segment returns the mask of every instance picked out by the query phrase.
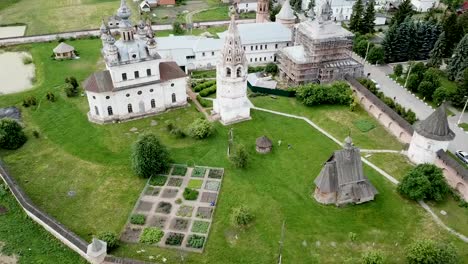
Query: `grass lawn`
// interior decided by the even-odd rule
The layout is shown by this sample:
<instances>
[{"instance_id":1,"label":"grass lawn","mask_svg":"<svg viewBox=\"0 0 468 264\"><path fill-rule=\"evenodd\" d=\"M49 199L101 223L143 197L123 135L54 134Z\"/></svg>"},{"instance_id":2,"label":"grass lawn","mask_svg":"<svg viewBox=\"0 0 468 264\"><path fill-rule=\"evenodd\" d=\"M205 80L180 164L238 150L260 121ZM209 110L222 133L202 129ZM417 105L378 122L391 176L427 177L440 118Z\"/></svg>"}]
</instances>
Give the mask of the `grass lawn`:
<instances>
[{"instance_id":1,"label":"grass lawn","mask_svg":"<svg viewBox=\"0 0 468 264\"><path fill-rule=\"evenodd\" d=\"M3 0L1 1L0 2L0 11L19 2L21 0Z\"/></svg>"},{"instance_id":2,"label":"grass lawn","mask_svg":"<svg viewBox=\"0 0 468 264\"><path fill-rule=\"evenodd\" d=\"M11 256L15 255L18 259L20 263L65 263L69 264L86 263L78 254L74 252L46 231L40 226L27 217L22 209L14 198L9 192L2 195L2 190L0 190L0 207L5 207L8 211L4 214L0 214L0 263L4 263L1 256L4 255ZM0 179L0 188L6 187Z\"/></svg>"},{"instance_id":3,"label":"grass lawn","mask_svg":"<svg viewBox=\"0 0 468 264\"><path fill-rule=\"evenodd\" d=\"M56 0L52 1L48 0L20 0L4 9L0 9L0 24L23 23L27 25L26 35L51 33L58 32L85 29L99 28L102 18L106 18L114 14L120 5L120 0ZM134 20L139 13L136 8L136 5L127 1L132 10ZM7 2L12 2L12 0L7 0Z\"/></svg>"},{"instance_id":4,"label":"grass lawn","mask_svg":"<svg viewBox=\"0 0 468 264\"><path fill-rule=\"evenodd\" d=\"M332 152L340 147L311 127L304 121L252 110L252 120L233 125L235 142L245 145L250 155L249 164L245 169L233 169L226 156L229 128L215 123L215 134L206 140L196 140L189 138L178 139L168 133L165 127L166 122L174 122L178 127L185 128L196 118L202 116L193 106L171 111L157 116L119 124L97 125L89 123L86 118L87 104L85 97L69 99L59 90L65 76L74 75L81 81L103 64L99 62L100 40L80 40L73 44L80 52L81 60L58 62L49 59L51 49L56 43L34 44L28 46L36 64L38 82L34 90L0 97L0 106L18 105L26 95L35 95L42 101L37 108L22 109L24 121L29 139L25 146L15 151L0 151L12 174L34 202L76 233L89 241L93 234L103 231L121 231L146 181L135 176L130 168L131 145L139 135L128 131L135 126L139 133L153 132L167 145L176 164L196 164L226 168L217 207L204 253L184 253L186 263L271 263L276 262L282 222L286 222L283 258L286 263L333 263L354 262L366 249L375 248L384 251L390 263L403 263L403 248L414 239L428 237L454 242L466 263L468 256L465 244L440 229L418 205L397 195L395 187L372 169L365 167L366 174L379 191L375 201L357 206L340 207L319 205L312 197L313 181ZM354 119L370 118L365 111L349 112L347 107L325 107L309 108L301 105L294 99L261 97L253 102L260 106L306 115L342 140L348 133L348 126L357 145L366 148L401 148L400 144L393 139L379 126L366 133L361 133L351 124ZM160 254L168 259L168 264L180 261L180 252L143 245L124 244L112 254L145 260ZM250 208L255 214L254 224L244 231L231 226L230 216L231 209L242 204ZM292 145L293 149L288 149L286 144L275 148L268 156L255 153L255 138L265 134L274 142L281 140ZM43 99L48 90L54 90L59 99L54 104ZM31 135L33 129L39 130L41 137L35 140ZM353 242L349 239L349 232L356 233L357 240ZM77 192L75 197L66 196L69 189ZM151 120L157 120L158 126L150 126Z\"/></svg>"},{"instance_id":5,"label":"grass lawn","mask_svg":"<svg viewBox=\"0 0 468 264\"><path fill-rule=\"evenodd\" d=\"M400 181L414 166L409 160L406 156L400 154L388 153L372 153L370 157L367 157L367 159Z\"/></svg>"},{"instance_id":6,"label":"grass lawn","mask_svg":"<svg viewBox=\"0 0 468 264\"><path fill-rule=\"evenodd\" d=\"M465 131L468 132L468 123L460 123L459 126L460 127Z\"/></svg>"},{"instance_id":7,"label":"grass lawn","mask_svg":"<svg viewBox=\"0 0 468 264\"><path fill-rule=\"evenodd\" d=\"M337 139L342 140L351 133L354 143L361 148L366 149L389 149L400 150L404 147L392 136L371 116L364 110L359 107L353 112L349 111L349 106L325 106L307 107L294 98L280 97L279 96L274 99L269 96L258 96L250 99L253 104L258 107L265 108L296 115L305 116L330 133ZM375 125L375 128L367 132L363 132L352 122L358 121L367 120Z\"/></svg>"},{"instance_id":8,"label":"grass lawn","mask_svg":"<svg viewBox=\"0 0 468 264\"><path fill-rule=\"evenodd\" d=\"M193 22L212 21L221 20L225 20L229 19L229 16L228 5L225 5L219 4L218 7L207 10L197 13L193 15Z\"/></svg>"}]
</instances>

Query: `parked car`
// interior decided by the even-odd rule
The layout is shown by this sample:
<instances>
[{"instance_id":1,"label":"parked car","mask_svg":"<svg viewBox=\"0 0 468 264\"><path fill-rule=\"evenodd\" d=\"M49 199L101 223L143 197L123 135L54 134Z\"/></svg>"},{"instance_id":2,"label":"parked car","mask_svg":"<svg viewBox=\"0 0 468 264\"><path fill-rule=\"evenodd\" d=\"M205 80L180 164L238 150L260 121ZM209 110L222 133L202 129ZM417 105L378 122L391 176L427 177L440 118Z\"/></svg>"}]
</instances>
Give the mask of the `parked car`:
<instances>
[{"instance_id":1,"label":"parked car","mask_svg":"<svg viewBox=\"0 0 468 264\"><path fill-rule=\"evenodd\" d=\"M468 153L460 150L457 150L455 153L455 155L465 163L468 164Z\"/></svg>"}]
</instances>

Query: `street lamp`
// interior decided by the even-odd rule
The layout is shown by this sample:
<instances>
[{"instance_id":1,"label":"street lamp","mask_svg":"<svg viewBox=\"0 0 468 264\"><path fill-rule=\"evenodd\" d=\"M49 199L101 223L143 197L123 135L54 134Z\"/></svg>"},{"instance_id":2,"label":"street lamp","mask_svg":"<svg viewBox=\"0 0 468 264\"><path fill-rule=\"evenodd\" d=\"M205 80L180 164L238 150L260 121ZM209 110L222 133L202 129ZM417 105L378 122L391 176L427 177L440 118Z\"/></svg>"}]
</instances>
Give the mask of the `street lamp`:
<instances>
[{"instance_id":1,"label":"street lamp","mask_svg":"<svg viewBox=\"0 0 468 264\"><path fill-rule=\"evenodd\" d=\"M407 88L407 85L408 79L411 73L412 67L411 63L410 62L408 71L404 85L404 88Z\"/></svg>"},{"instance_id":2,"label":"street lamp","mask_svg":"<svg viewBox=\"0 0 468 264\"><path fill-rule=\"evenodd\" d=\"M467 107L468 103L468 96L464 96L464 98L467 98L467 100L462 111L458 120L457 125L459 125L461 121L463 115Z\"/></svg>"}]
</instances>

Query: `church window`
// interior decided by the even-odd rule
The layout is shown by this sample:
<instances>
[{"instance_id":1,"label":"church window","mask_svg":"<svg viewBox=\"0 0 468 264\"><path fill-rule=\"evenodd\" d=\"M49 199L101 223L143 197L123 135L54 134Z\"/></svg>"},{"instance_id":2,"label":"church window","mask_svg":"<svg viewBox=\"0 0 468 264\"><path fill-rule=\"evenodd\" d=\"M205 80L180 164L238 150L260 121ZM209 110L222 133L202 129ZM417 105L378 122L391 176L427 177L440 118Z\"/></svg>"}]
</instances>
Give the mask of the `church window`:
<instances>
[{"instance_id":1,"label":"church window","mask_svg":"<svg viewBox=\"0 0 468 264\"><path fill-rule=\"evenodd\" d=\"M255 62L257 62L257 58L255 58Z\"/></svg>"},{"instance_id":2,"label":"church window","mask_svg":"<svg viewBox=\"0 0 468 264\"><path fill-rule=\"evenodd\" d=\"M96 97L94 96L91 97L94 99L96 99Z\"/></svg>"},{"instance_id":3,"label":"church window","mask_svg":"<svg viewBox=\"0 0 468 264\"><path fill-rule=\"evenodd\" d=\"M146 70L147 76L151 76L151 69L148 69Z\"/></svg>"},{"instance_id":4,"label":"church window","mask_svg":"<svg viewBox=\"0 0 468 264\"><path fill-rule=\"evenodd\" d=\"M268 60L266 59L268 58L264 57L264 61Z\"/></svg>"},{"instance_id":5,"label":"church window","mask_svg":"<svg viewBox=\"0 0 468 264\"><path fill-rule=\"evenodd\" d=\"M127 109L128 109L128 113L133 113L133 111L132 104L128 104Z\"/></svg>"},{"instance_id":6,"label":"church window","mask_svg":"<svg viewBox=\"0 0 468 264\"><path fill-rule=\"evenodd\" d=\"M237 77L241 77L242 72L242 68L239 66L237 69L237 74L236 72Z\"/></svg>"},{"instance_id":7,"label":"church window","mask_svg":"<svg viewBox=\"0 0 468 264\"><path fill-rule=\"evenodd\" d=\"M125 81L127 80L127 74L126 73L122 73L122 80Z\"/></svg>"},{"instance_id":8,"label":"church window","mask_svg":"<svg viewBox=\"0 0 468 264\"><path fill-rule=\"evenodd\" d=\"M106 99L110 99L110 96L106 96Z\"/></svg>"},{"instance_id":9,"label":"church window","mask_svg":"<svg viewBox=\"0 0 468 264\"><path fill-rule=\"evenodd\" d=\"M150 89L150 92L153 92L154 90L155 89Z\"/></svg>"},{"instance_id":10,"label":"church window","mask_svg":"<svg viewBox=\"0 0 468 264\"><path fill-rule=\"evenodd\" d=\"M111 116L113 115L113 110L111 106L108 106L107 111L108 111L108 115Z\"/></svg>"},{"instance_id":11,"label":"church window","mask_svg":"<svg viewBox=\"0 0 468 264\"><path fill-rule=\"evenodd\" d=\"M250 62L252 62L252 58L250 58Z\"/></svg>"},{"instance_id":12,"label":"church window","mask_svg":"<svg viewBox=\"0 0 468 264\"><path fill-rule=\"evenodd\" d=\"M142 94L142 91L138 91L137 94L140 95Z\"/></svg>"},{"instance_id":13,"label":"church window","mask_svg":"<svg viewBox=\"0 0 468 264\"><path fill-rule=\"evenodd\" d=\"M278 44L275 44L275 49L278 49Z\"/></svg>"},{"instance_id":14,"label":"church window","mask_svg":"<svg viewBox=\"0 0 468 264\"><path fill-rule=\"evenodd\" d=\"M152 99L151 102L151 108L156 108L156 106L155 99Z\"/></svg>"},{"instance_id":15,"label":"church window","mask_svg":"<svg viewBox=\"0 0 468 264\"><path fill-rule=\"evenodd\" d=\"M264 48L267 49L267 45L264 45Z\"/></svg>"},{"instance_id":16,"label":"church window","mask_svg":"<svg viewBox=\"0 0 468 264\"><path fill-rule=\"evenodd\" d=\"M132 58L136 59L135 58L138 56L136 54L132 54Z\"/></svg>"},{"instance_id":17,"label":"church window","mask_svg":"<svg viewBox=\"0 0 468 264\"><path fill-rule=\"evenodd\" d=\"M95 106L95 113L98 117L99 115L99 111L97 106Z\"/></svg>"},{"instance_id":18,"label":"church window","mask_svg":"<svg viewBox=\"0 0 468 264\"><path fill-rule=\"evenodd\" d=\"M264 49L263 48L263 45L260 45L260 50Z\"/></svg>"},{"instance_id":19,"label":"church window","mask_svg":"<svg viewBox=\"0 0 468 264\"><path fill-rule=\"evenodd\" d=\"M134 73L135 79L139 78L139 71L134 71Z\"/></svg>"},{"instance_id":20,"label":"church window","mask_svg":"<svg viewBox=\"0 0 468 264\"><path fill-rule=\"evenodd\" d=\"M174 87L175 84L173 83L171 83L171 87Z\"/></svg>"},{"instance_id":21,"label":"church window","mask_svg":"<svg viewBox=\"0 0 468 264\"><path fill-rule=\"evenodd\" d=\"M253 46L251 46L251 51L253 51Z\"/></svg>"},{"instance_id":22,"label":"church window","mask_svg":"<svg viewBox=\"0 0 468 264\"><path fill-rule=\"evenodd\" d=\"M228 66L228 68L226 68L226 75L227 77L231 77L231 70Z\"/></svg>"},{"instance_id":23,"label":"church window","mask_svg":"<svg viewBox=\"0 0 468 264\"><path fill-rule=\"evenodd\" d=\"M131 95L127 93L126 96L127 97L129 97Z\"/></svg>"},{"instance_id":24,"label":"church window","mask_svg":"<svg viewBox=\"0 0 468 264\"><path fill-rule=\"evenodd\" d=\"M202 52L202 56L205 56L205 52Z\"/></svg>"},{"instance_id":25,"label":"church window","mask_svg":"<svg viewBox=\"0 0 468 264\"><path fill-rule=\"evenodd\" d=\"M289 46L289 43L286 43L286 46Z\"/></svg>"},{"instance_id":26,"label":"church window","mask_svg":"<svg viewBox=\"0 0 468 264\"><path fill-rule=\"evenodd\" d=\"M246 7L248 7L248 3L246 3Z\"/></svg>"},{"instance_id":27,"label":"church window","mask_svg":"<svg viewBox=\"0 0 468 264\"><path fill-rule=\"evenodd\" d=\"M258 45L256 45L255 48L255 50L258 50Z\"/></svg>"},{"instance_id":28,"label":"church window","mask_svg":"<svg viewBox=\"0 0 468 264\"><path fill-rule=\"evenodd\" d=\"M174 92L172 95L172 103L175 103L176 101L176 95Z\"/></svg>"},{"instance_id":29,"label":"church window","mask_svg":"<svg viewBox=\"0 0 468 264\"><path fill-rule=\"evenodd\" d=\"M244 46L243 48L245 52L246 48L246 47Z\"/></svg>"},{"instance_id":30,"label":"church window","mask_svg":"<svg viewBox=\"0 0 468 264\"><path fill-rule=\"evenodd\" d=\"M259 61L262 61L262 58L260 56Z\"/></svg>"},{"instance_id":31,"label":"church window","mask_svg":"<svg viewBox=\"0 0 468 264\"><path fill-rule=\"evenodd\" d=\"M215 54L214 50L212 53L211 51L212 56L216 55Z\"/></svg>"}]
</instances>

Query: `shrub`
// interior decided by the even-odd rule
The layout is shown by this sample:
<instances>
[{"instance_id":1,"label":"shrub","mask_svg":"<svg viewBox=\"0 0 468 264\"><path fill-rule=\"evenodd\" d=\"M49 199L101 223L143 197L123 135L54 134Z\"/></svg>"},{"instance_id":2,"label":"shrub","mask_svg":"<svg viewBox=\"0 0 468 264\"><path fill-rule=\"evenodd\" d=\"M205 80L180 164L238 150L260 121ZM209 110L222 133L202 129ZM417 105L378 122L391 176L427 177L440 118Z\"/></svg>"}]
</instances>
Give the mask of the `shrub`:
<instances>
[{"instance_id":1,"label":"shrub","mask_svg":"<svg viewBox=\"0 0 468 264\"><path fill-rule=\"evenodd\" d=\"M144 225L146 221L146 216L142 214L133 214L130 219L130 223L133 224L140 225Z\"/></svg>"},{"instance_id":2,"label":"shrub","mask_svg":"<svg viewBox=\"0 0 468 264\"><path fill-rule=\"evenodd\" d=\"M30 96L23 99L23 101L22 105L25 107L33 106L37 105L37 100L34 96Z\"/></svg>"},{"instance_id":3,"label":"shrub","mask_svg":"<svg viewBox=\"0 0 468 264\"><path fill-rule=\"evenodd\" d=\"M379 64L384 63L384 57L385 57L383 48L381 47L375 46L371 48L370 49L368 53L367 60L372 64Z\"/></svg>"},{"instance_id":4,"label":"shrub","mask_svg":"<svg viewBox=\"0 0 468 264\"><path fill-rule=\"evenodd\" d=\"M181 245L184 237L184 235L180 233L170 233L165 242L166 245L170 245L177 246Z\"/></svg>"},{"instance_id":5,"label":"shrub","mask_svg":"<svg viewBox=\"0 0 468 264\"><path fill-rule=\"evenodd\" d=\"M393 69L394 73L396 76L397 77L401 76L403 73L403 66L400 64L398 64L394 66Z\"/></svg>"},{"instance_id":6,"label":"shrub","mask_svg":"<svg viewBox=\"0 0 468 264\"><path fill-rule=\"evenodd\" d=\"M423 96L426 98L431 99L434 92L437 87L434 86L431 82L427 81L423 81L419 84L418 88L418 92Z\"/></svg>"},{"instance_id":7,"label":"shrub","mask_svg":"<svg viewBox=\"0 0 468 264\"><path fill-rule=\"evenodd\" d=\"M173 34L176 35L183 35L185 31L182 27L181 23L176 21L177 22L174 22L172 26L173 26Z\"/></svg>"},{"instance_id":8,"label":"shrub","mask_svg":"<svg viewBox=\"0 0 468 264\"><path fill-rule=\"evenodd\" d=\"M26 65L31 64L33 62L32 58L28 56L24 56L22 59L23 64Z\"/></svg>"},{"instance_id":9,"label":"shrub","mask_svg":"<svg viewBox=\"0 0 468 264\"><path fill-rule=\"evenodd\" d=\"M231 217L232 223L237 226L241 227L245 227L249 225L254 219L254 217L248 208L247 208L242 205L238 207L237 207L232 210Z\"/></svg>"},{"instance_id":10,"label":"shrub","mask_svg":"<svg viewBox=\"0 0 468 264\"><path fill-rule=\"evenodd\" d=\"M204 177L206 170L205 168L199 167L195 167L192 172L192 177L197 177L201 178Z\"/></svg>"},{"instance_id":11,"label":"shrub","mask_svg":"<svg viewBox=\"0 0 468 264\"><path fill-rule=\"evenodd\" d=\"M353 232L349 232L348 235L348 236L350 240L351 241L353 242L357 240L357 234Z\"/></svg>"},{"instance_id":12,"label":"shrub","mask_svg":"<svg viewBox=\"0 0 468 264\"><path fill-rule=\"evenodd\" d=\"M189 238L187 244L188 247L195 248L203 248L204 243L205 241L205 237L200 235L192 234Z\"/></svg>"},{"instance_id":13,"label":"shrub","mask_svg":"<svg viewBox=\"0 0 468 264\"><path fill-rule=\"evenodd\" d=\"M171 174L172 175L174 175L185 176L185 175L187 171L187 166L183 165L175 165Z\"/></svg>"},{"instance_id":14,"label":"shrub","mask_svg":"<svg viewBox=\"0 0 468 264\"><path fill-rule=\"evenodd\" d=\"M381 252L379 251L372 250L365 252L362 257L361 262L363 264L383 264L384 262L384 258Z\"/></svg>"},{"instance_id":15,"label":"shrub","mask_svg":"<svg viewBox=\"0 0 468 264\"><path fill-rule=\"evenodd\" d=\"M271 63L271 62L267 64L265 68L265 72L269 73L273 75L276 75L278 72L278 67L275 63Z\"/></svg>"},{"instance_id":16,"label":"shrub","mask_svg":"<svg viewBox=\"0 0 468 264\"><path fill-rule=\"evenodd\" d=\"M216 84L216 80L209 80L211 81L202 82L198 84L194 87L194 91L197 92L199 92Z\"/></svg>"},{"instance_id":17,"label":"shrub","mask_svg":"<svg viewBox=\"0 0 468 264\"><path fill-rule=\"evenodd\" d=\"M201 91L199 94L201 97L206 97L212 94L216 93L216 85L213 85L209 88L207 88Z\"/></svg>"},{"instance_id":18,"label":"shrub","mask_svg":"<svg viewBox=\"0 0 468 264\"><path fill-rule=\"evenodd\" d=\"M172 123L168 123L166 127L168 131L171 135L173 135L177 138L182 138L186 137L185 131L184 133L179 127L178 127Z\"/></svg>"},{"instance_id":19,"label":"shrub","mask_svg":"<svg viewBox=\"0 0 468 264\"><path fill-rule=\"evenodd\" d=\"M418 165L406 174L398 186L399 193L411 199L416 200L420 200L424 199L431 200L440 201L444 200L446 196L450 193L450 188L447 183L444 177L441 169L434 165L425 163Z\"/></svg>"},{"instance_id":20,"label":"shrub","mask_svg":"<svg viewBox=\"0 0 468 264\"><path fill-rule=\"evenodd\" d=\"M206 221L195 220L192 226L192 227L191 231L197 233L201 233L206 234L208 231L209 225L210 223Z\"/></svg>"},{"instance_id":21,"label":"shrub","mask_svg":"<svg viewBox=\"0 0 468 264\"><path fill-rule=\"evenodd\" d=\"M145 244L151 245L152 244L158 243L164 235L164 233L161 229L153 227L148 227L144 229L140 237L139 242Z\"/></svg>"},{"instance_id":22,"label":"shrub","mask_svg":"<svg viewBox=\"0 0 468 264\"><path fill-rule=\"evenodd\" d=\"M74 97L78 95L79 93L79 92L78 88L74 88L70 83L67 83L65 86L64 90L66 94L67 97Z\"/></svg>"},{"instance_id":23,"label":"shrub","mask_svg":"<svg viewBox=\"0 0 468 264\"><path fill-rule=\"evenodd\" d=\"M136 174L141 177L148 178L159 173L163 173L169 168L170 156L169 152L166 148L159 140L155 135L151 134L145 134L147 135L140 136L133 146L132 157L132 166Z\"/></svg>"},{"instance_id":24,"label":"shrub","mask_svg":"<svg viewBox=\"0 0 468 264\"><path fill-rule=\"evenodd\" d=\"M51 102L55 102L56 100L55 94L51 92L48 92L46 95L46 99Z\"/></svg>"},{"instance_id":25,"label":"shrub","mask_svg":"<svg viewBox=\"0 0 468 264\"><path fill-rule=\"evenodd\" d=\"M19 123L12 119L5 118L0 120L0 148L6 149L13 150L20 148L27 140L27 138L24 132L22 127Z\"/></svg>"},{"instance_id":26,"label":"shrub","mask_svg":"<svg viewBox=\"0 0 468 264\"><path fill-rule=\"evenodd\" d=\"M408 78L406 84L406 88L414 92L416 92L418 88L421 81L421 80L417 74L412 73Z\"/></svg>"},{"instance_id":27,"label":"shrub","mask_svg":"<svg viewBox=\"0 0 468 264\"><path fill-rule=\"evenodd\" d=\"M438 105L439 105L446 100L447 96L447 91L445 87L438 87L434 92L432 96L433 101Z\"/></svg>"},{"instance_id":28,"label":"shrub","mask_svg":"<svg viewBox=\"0 0 468 264\"><path fill-rule=\"evenodd\" d=\"M167 179L167 177L166 176L156 175L154 176L152 176L149 182L150 185L157 186L162 186L166 183Z\"/></svg>"},{"instance_id":29,"label":"shrub","mask_svg":"<svg viewBox=\"0 0 468 264\"><path fill-rule=\"evenodd\" d=\"M32 130L34 131L32 133L35 138L39 138L40 137L40 133L36 130Z\"/></svg>"},{"instance_id":30,"label":"shrub","mask_svg":"<svg viewBox=\"0 0 468 264\"><path fill-rule=\"evenodd\" d=\"M406 249L406 255L407 263L412 264L418 264L422 263L429 264L439 264L437 263L452 264L459 263L459 256L458 256L455 248L452 244L444 242L440 242L427 239L423 239L415 242L409 245Z\"/></svg>"},{"instance_id":31,"label":"shrub","mask_svg":"<svg viewBox=\"0 0 468 264\"><path fill-rule=\"evenodd\" d=\"M108 250L112 250L118 247L119 244L117 235L115 233L106 231L108 232L103 232L99 234L98 234L97 238L107 243L107 248Z\"/></svg>"},{"instance_id":32,"label":"shrub","mask_svg":"<svg viewBox=\"0 0 468 264\"><path fill-rule=\"evenodd\" d=\"M197 200L199 193L198 191L193 189L187 188L185 188L183 194L184 199L187 200Z\"/></svg>"},{"instance_id":33,"label":"shrub","mask_svg":"<svg viewBox=\"0 0 468 264\"><path fill-rule=\"evenodd\" d=\"M212 123L205 119L199 118L193 122L189 125L188 132L190 136L196 139L203 139L209 137L213 132L213 128L214 130Z\"/></svg>"},{"instance_id":34,"label":"shrub","mask_svg":"<svg viewBox=\"0 0 468 264\"><path fill-rule=\"evenodd\" d=\"M181 198L177 198L175 201L176 204L182 204L182 202L183 202Z\"/></svg>"},{"instance_id":35,"label":"shrub","mask_svg":"<svg viewBox=\"0 0 468 264\"><path fill-rule=\"evenodd\" d=\"M343 105L349 105L352 100L352 92L347 83L341 82L336 82L330 85L309 84L302 86L296 87L296 98L307 106L311 106L325 104L336 105L334 104Z\"/></svg>"},{"instance_id":36,"label":"shrub","mask_svg":"<svg viewBox=\"0 0 468 264\"><path fill-rule=\"evenodd\" d=\"M263 66L248 66L248 73L261 72L265 70L265 67Z\"/></svg>"},{"instance_id":37,"label":"shrub","mask_svg":"<svg viewBox=\"0 0 468 264\"><path fill-rule=\"evenodd\" d=\"M236 167L239 168L244 168L247 166L248 162L248 157L249 159L248 153L244 146L242 145L238 145L234 148L233 152L229 157L230 162Z\"/></svg>"}]
</instances>

